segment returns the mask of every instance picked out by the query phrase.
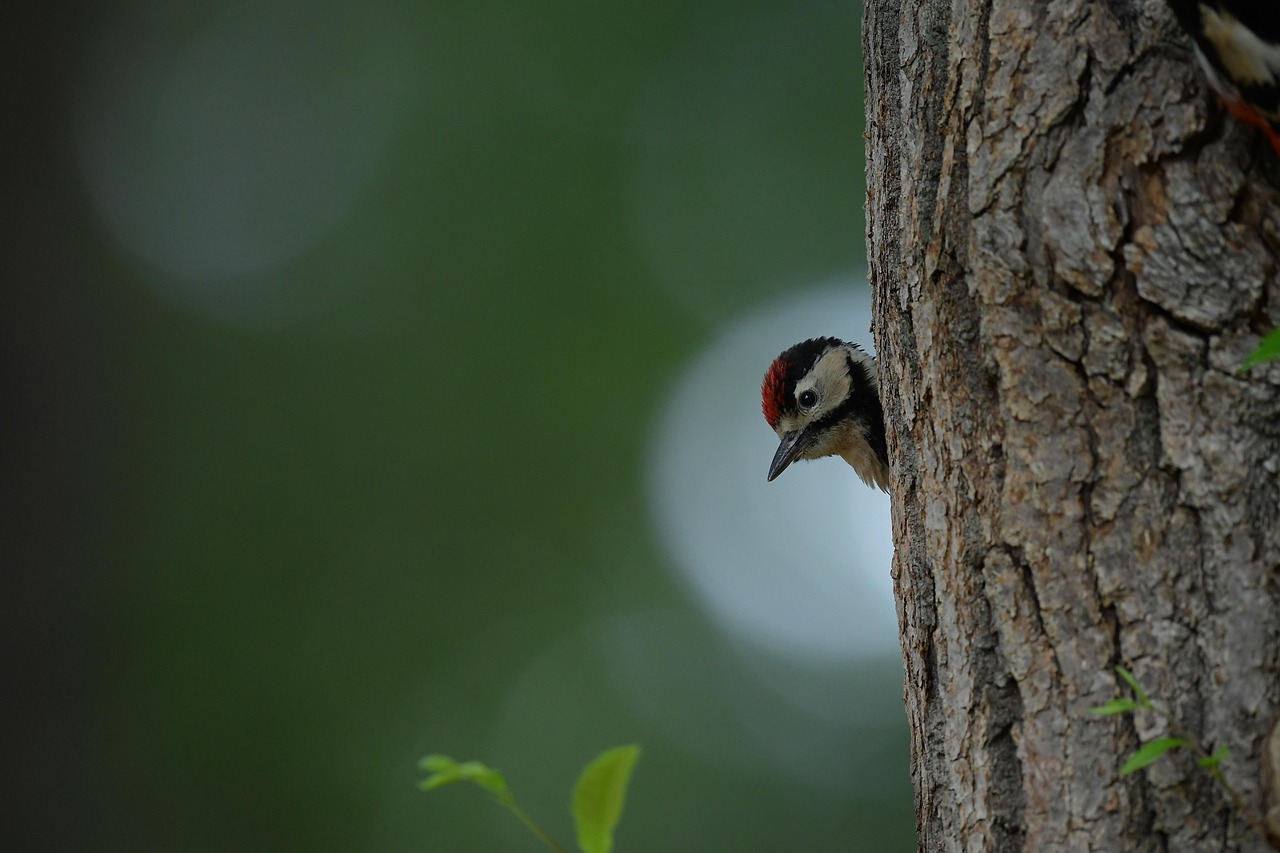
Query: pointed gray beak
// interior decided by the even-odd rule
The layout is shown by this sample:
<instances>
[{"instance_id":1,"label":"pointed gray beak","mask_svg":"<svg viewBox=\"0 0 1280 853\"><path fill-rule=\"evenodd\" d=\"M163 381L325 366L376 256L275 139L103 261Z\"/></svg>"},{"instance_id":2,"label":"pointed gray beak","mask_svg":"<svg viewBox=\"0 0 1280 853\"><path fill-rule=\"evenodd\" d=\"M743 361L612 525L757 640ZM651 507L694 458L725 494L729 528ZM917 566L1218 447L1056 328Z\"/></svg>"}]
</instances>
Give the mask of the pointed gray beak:
<instances>
[{"instance_id":1,"label":"pointed gray beak","mask_svg":"<svg viewBox=\"0 0 1280 853\"><path fill-rule=\"evenodd\" d=\"M771 482L791 464L807 446L807 430L797 430L785 433L770 465L767 481Z\"/></svg>"}]
</instances>

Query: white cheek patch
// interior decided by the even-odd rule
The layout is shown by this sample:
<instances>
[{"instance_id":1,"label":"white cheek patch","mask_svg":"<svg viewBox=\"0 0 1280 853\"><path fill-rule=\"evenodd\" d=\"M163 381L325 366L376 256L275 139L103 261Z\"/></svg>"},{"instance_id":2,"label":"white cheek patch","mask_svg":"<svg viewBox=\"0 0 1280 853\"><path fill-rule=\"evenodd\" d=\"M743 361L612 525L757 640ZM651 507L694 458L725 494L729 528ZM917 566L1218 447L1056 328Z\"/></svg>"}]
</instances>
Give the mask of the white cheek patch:
<instances>
[{"instance_id":1,"label":"white cheek patch","mask_svg":"<svg viewBox=\"0 0 1280 853\"><path fill-rule=\"evenodd\" d=\"M842 348L829 351L823 355L816 364L810 375L813 381L807 387L812 388L819 395L819 406L812 414L811 419L816 419L840 405L848 396L850 385L846 362L846 351ZM797 388L797 394L805 389Z\"/></svg>"}]
</instances>

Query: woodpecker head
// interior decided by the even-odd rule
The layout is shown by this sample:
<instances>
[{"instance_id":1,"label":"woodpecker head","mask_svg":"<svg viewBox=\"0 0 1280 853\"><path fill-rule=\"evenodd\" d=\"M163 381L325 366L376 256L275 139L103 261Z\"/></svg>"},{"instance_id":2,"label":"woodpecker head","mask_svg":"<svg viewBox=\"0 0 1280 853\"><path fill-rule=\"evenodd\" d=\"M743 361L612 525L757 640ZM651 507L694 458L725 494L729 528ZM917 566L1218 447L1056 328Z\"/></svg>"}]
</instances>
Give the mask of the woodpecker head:
<instances>
[{"instance_id":1,"label":"woodpecker head","mask_svg":"<svg viewBox=\"0 0 1280 853\"><path fill-rule=\"evenodd\" d=\"M766 420L782 440L768 471L770 482L795 460L838 455L847 460L864 482L887 491L889 471L884 423L873 359L855 344L828 337L807 340L781 353L766 372L762 387L762 408Z\"/></svg>"},{"instance_id":2,"label":"woodpecker head","mask_svg":"<svg viewBox=\"0 0 1280 853\"><path fill-rule=\"evenodd\" d=\"M1228 111L1240 119L1262 130L1280 155L1280 18L1273 4L1244 0L1167 0L1182 27L1193 40L1197 59L1211 86L1221 98Z\"/></svg>"}]
</instances>

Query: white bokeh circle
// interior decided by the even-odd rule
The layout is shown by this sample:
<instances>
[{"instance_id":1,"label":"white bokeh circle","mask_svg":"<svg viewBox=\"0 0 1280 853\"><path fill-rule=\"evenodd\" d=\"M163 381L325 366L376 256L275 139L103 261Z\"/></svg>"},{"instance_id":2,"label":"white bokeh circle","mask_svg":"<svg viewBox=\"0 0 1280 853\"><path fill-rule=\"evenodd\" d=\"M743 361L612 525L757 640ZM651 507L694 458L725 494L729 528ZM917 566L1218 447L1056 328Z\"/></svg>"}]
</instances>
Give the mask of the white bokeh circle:
<instances>
[{"instance_id":1,"label":"white bokeh circle","mask_svg":"<svg viewBox=\"0 0 1280 853\"><path fill-rule=\"evenodd\" d=\"M843 460L827 459L792 466L776 482L766 483L766 471L778 441L760 413L759 387L762 375L776 353L807 337L834 335L869 345L869 292L862 278L852 277L770 302L730 323L684 371L661 411L649 454L648 495L654 524L682 580L718 623L739 637L789 655L830 659L891 655L898 648L890 569L892 546L888 497L864 485Z\"/></svg>"}]
</instances>

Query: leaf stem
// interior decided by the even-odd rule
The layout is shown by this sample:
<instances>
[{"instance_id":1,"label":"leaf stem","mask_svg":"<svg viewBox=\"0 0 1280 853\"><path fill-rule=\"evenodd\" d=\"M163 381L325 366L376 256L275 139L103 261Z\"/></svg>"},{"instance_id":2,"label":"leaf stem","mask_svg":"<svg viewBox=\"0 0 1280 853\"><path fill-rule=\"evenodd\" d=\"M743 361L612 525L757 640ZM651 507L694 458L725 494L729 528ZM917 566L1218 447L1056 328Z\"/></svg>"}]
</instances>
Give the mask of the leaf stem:
<instances>
[{"instance_id":1,"label":"leaf stem","mask_svg":"<svg viewBox=\"0 0 1280 853\"><path fill-rule=\"evenodd\" d=\"M510 811L542 842L555 853L567 853L564 849L516 803L513 797L509 795L498 798L500 803Z\"/></svg>"},{"instance_id":2,"label":"leaf stem","mask_svg":"<svg viewBox=\"0 0 1280 853\"><path fill-rule=\"evenodd\" d=\"M1264 842L1269 844L1267 832L1258 816L1245 803L1240 795L1226 779L1219 764L1215 762L1205 767L1228 797L1232 804ZM1165 720L1171 733L1176 737L1183 739L1198 760L1204 761L1210 759L1210 754L1199 741L1178 722L1168 711L1153 703L1148 702L1146 707Z\"/></svg>"}]
</instances>

